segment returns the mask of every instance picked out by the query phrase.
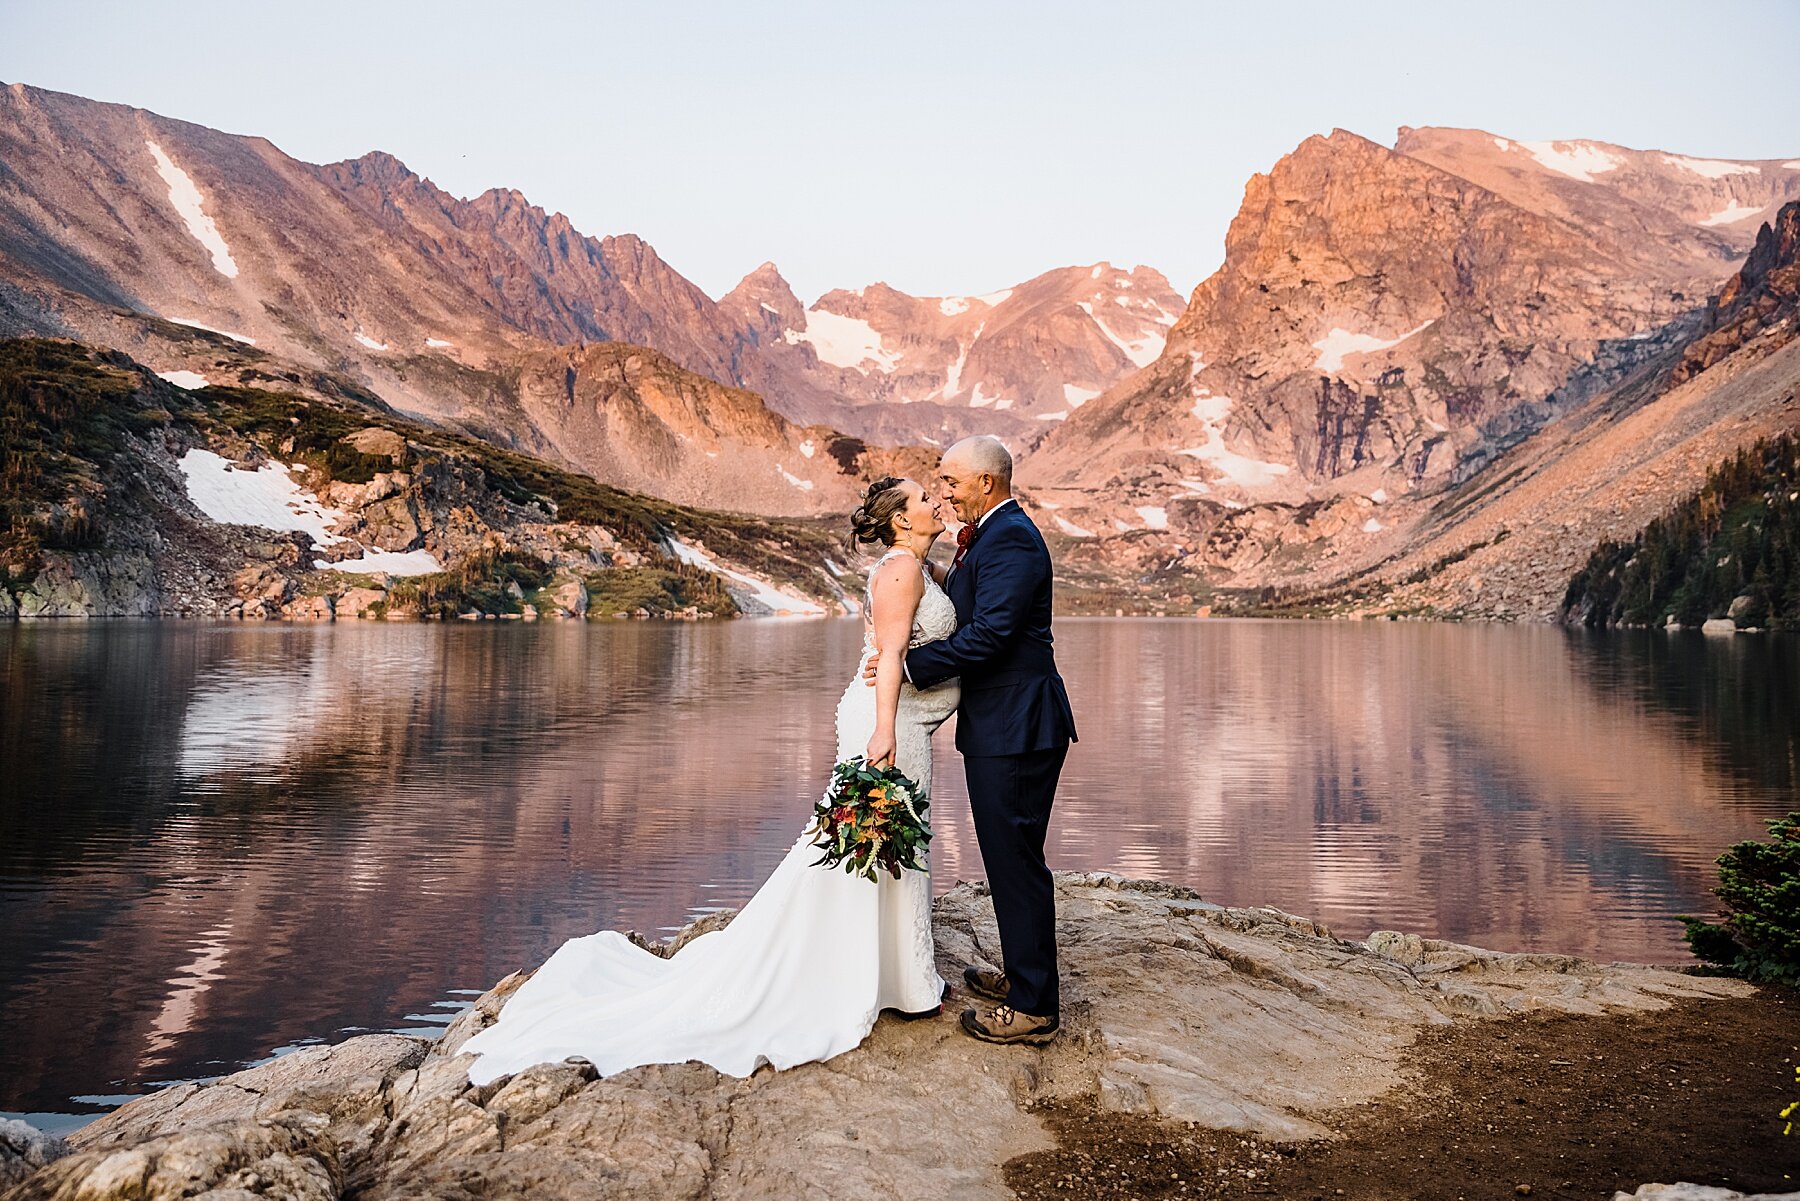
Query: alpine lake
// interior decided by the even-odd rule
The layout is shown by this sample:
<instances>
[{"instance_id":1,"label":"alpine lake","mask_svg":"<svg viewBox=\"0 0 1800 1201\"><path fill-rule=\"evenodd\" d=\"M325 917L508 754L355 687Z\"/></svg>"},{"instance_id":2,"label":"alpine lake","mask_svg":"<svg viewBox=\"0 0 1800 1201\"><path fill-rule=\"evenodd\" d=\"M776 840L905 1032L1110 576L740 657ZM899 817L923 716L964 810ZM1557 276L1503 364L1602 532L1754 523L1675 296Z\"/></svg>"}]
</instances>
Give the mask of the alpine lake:
<instances>
[{"instance_id":1,"label":"alpine lake","mask_svg":"<svg viewBox=\"0 0 1800 1201\"><path fill-rule=\"evenodd\" d=\"M305 1045L378 1029L433 1034L503 974L538 963L565 938L611 927L659 936L706 912L742 904L799 836L833 765L835 708L860 652L857 620L748 620L712 623L246 624L107 622L13 624L0 635L0 1110L59 1133L161 1085L223 1074ZM1270 905L1321 921L1345 938L1389 928L1491 947L1663 964L1689 961L1676 914L1713 915L1716 856L1794 807L1800 776L1800 638L1497 625L1100 618L1059 620L1056 646L1081 733L1062 778L1049 851L1052 867L1176 881L1229 905ZM984 876L950 722L940 731L931 856L936 889Z\"/></svg>"}]
</instances>

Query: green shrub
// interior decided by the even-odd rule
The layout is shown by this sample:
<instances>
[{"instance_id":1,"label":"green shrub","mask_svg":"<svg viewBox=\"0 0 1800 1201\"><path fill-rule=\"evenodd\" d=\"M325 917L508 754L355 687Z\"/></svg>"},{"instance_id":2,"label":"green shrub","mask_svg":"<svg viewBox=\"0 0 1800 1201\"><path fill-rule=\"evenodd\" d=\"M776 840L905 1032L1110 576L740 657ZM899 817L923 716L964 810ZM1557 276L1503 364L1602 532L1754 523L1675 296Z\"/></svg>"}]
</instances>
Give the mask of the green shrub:
<instances>
[{"instance_id":1,"label":"green shrub","mask_svg":"<svg viewBox=\"0 0 1800 1201\"><path fill-rule=\"evenodd\" d=\"M692 607L717 617L735 616L736 609L719 576L684 564L672 569L646 566L617 568L592 573L584 579L590 595L589 613L593 618L606 619L622 613L633 614L641 608L656 617Z\"/></svg>"},{"instance_id":2,"label":"green shrub","mask_svg":"<svg viewBox=\"0 0 1800 1201\"><path fill-rule=\"evenodd\" d=\"M1683 916L1687 940L1697 958L1726 974L1754 981L1800 982L1800 811L1770 822L1771 842L1746 841L1735 844L1718 858L1720 884L1716 893L1730 911L1718 924Z\"/></svg>"}]
</instances>

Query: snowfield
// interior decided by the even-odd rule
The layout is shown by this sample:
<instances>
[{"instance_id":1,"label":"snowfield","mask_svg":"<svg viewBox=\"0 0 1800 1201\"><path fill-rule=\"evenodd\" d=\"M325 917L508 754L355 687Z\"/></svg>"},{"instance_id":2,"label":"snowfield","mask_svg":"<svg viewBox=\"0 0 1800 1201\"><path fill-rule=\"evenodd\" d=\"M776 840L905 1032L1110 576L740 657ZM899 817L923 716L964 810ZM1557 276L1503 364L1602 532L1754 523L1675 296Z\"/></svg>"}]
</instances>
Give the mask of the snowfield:
<instances>
[{"instance_id":1,"label":"snowfield","mask_svg":"<svg viewBox=\"0 0 1800 1201\"><path fill-rule=\"evenodd\" d=\"M1202 388L1192 410L1193 416L1203 424L1205 439L1200 445L1179 450L1179 454L1206 462L1232 482L1246 488L1262 486L1273 482L1278 477L1289 473L1290 468L1283 464L1257 460L1230 450L1225 444L1222 429L1223 423L1234 402L1230 398L1212 395Z\"/></svg>"},{"instance_id":2,"label":"snowfield","mask_svg":"<svg viewBox=\"0 0 1800 1201\"><path fill-rule=\"evenodd\" d=\"M804 491L811 491L814 487L813 481L803 479L794 475L778 464L776 468L778 472L789 485Z\"/></svg>"},{"instance_id":3,"label":"snowfield","mask_svg":"<svg viewBox=\"0 0 1800 1201\"><path fill-rule=\"evenodd\" d=\"M1160 506L1139 506L1135 510L1144 523L1145 528L1153 530L1166 530L1168 526L1167 509Z\"/></svg>"},{"instance_id":4,"label":"snowfield","mask_svg":"<svg viewBox=\"0 0 1800 1201\"><path fill-rule=\"evenodd\" d=\"M1620 166L1620 161L1599 147L1584 142L1565 142L1538 141L1518 143L1539 163L1549 169L1583 182L1594 182L1593 175L1613 170Z\"/></svg>"},{"instance_id":5,"label":"snowfield","mask_svg":"<svg viewBox=\"0 0 1800 1201\"><path fill-rule=\"evenodd\" d=\"M209 382L203 374L188 370L176 370L157 373L158 377L172 384L185 390L194 390L207 387Z\"/></svg>"},{"instance_id":6,"label":"snowfield","mask_svg":"<svg viewBox=\"0 0 1800 1201\"><path fill-rule=\"evenodd\" d=\"M866 375L869 369L865 364L873 362L877 371L891 372L899 362L900 354L883 349L880 335L866 320L845 316L816 308L807 312L805 330L785 330L784 339L791 344L805 342L811 345L820 360L835 366L854 369Z\"/></svg>"},{"instance_id":7,"label":"snowfield","mask_svg":"<svg viewBox=\"0 0 1800 1201\"><path fill-rule=\"evenodd\" d=\"M805 597L786 592L770 583L722 566L708 553L672 535L667 545L671 553L681 561L725 577L751 596L753 600L767 608L776 616L826 616L826 611L821 605Z\"/></svg>"},{"instance_id":8,"label":"snowfield","mask_svg":"<svg viewBox=\"0 0 1800 1201\"><path fill-rule=\"evenodd\" d=\"M1662 162L1684 169L1707 178L1717 179L1734 174L1760 173L1761 169L1758 165L1744 164L1715 160L1701 160L1673 155L1662 155Z\"/></svg>"},{"instance_id":9,"label":"snowfield","mask_svg":"<svg viewBox=\"0 0 1800 1201\"><path fill-rule=\"evenodd\" d=\"M1096 315L1092 303L1078 302L1079 306L1093 321L1103 335L1124 353L1134 365L1141 368L1150 365L1160 356L1166 343L1160 334L1148 333L1135 340L1128 340L1119 336Z\"/></svg>"},{"instance_id":10,"label":"snowfield","mask_svg":"<svg viewBox=\"0 0 1800 1201\"><path fill-rule=\"evenodd\" d=\"M1313 368L1328 373L1342 370L1344 357L1350 354L1364 354L1392 348L1420 333L1434 323L1434 318L1392 339L1382 339L1375 336L1334 327L1321 339L1311 344L1319 353Z\"/></svg>"},{"instance_id":11,"label":"snowfield","mask_svg":"<svg viewBox=\"0 0 1800 1201\"><path fill-rule=\"evenodd\" d=\"M190 235L210 254L215 271L228 278L236 278L240 271L212 217L205 213L201 196L191 177L170 159L157 142L146 140L145 145L155 161L158 173L169 188L169 199Z\"/></svg>"},{"instance_id":12,"label":"snowfield","mask_svg":"<svg viewBox=\"0 0 1800 1201\"><path fill-rule=\"evenodd\" d=\"M328 507L291 479L288 467L276 462L265 463L259 470L249 470L206 450L191 449L179 461L190 499L207 516L218 523L247 525L278 531L301 531L310 535L316 545L332 545L346 540L329 528L346 514Z\"/></svg>"},{"instance_id":13,"label":"snowfield","mask_svg":"<svg viewBox=\"0 0 1800 1201\"><path fill-rule=\"evenodd\" d=\"M1761 207L1741 205L1734 203L1703 219L1698 223L1704 226L1717 226L1735 223L1755 215L1761 211Z\"/></svg>"},{"instance_id":14,"label":"snowfield","mask_svg":"<svg viewBox=\"0 0 1800 1201\"><path fill-rule=\"evenodd\" d=\"M418 576L442 572L444 568L430 551L420 550L409 552L366 551L360 558L332 562L316 558L312 565L317 569L360 574L384 573L391 576Z\"/></svg>"}]
</instances>

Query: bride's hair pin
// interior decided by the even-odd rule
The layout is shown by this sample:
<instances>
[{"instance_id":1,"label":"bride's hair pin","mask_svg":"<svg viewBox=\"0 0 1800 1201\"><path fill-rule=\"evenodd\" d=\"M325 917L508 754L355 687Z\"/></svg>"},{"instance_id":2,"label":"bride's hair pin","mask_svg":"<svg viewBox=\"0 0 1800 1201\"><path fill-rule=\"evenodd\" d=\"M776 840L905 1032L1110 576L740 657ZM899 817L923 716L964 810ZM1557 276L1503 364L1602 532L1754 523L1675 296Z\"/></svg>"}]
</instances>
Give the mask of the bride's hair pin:
<instances>
[{"instance_id":1,"label":"bride's hair pin","mask_svg":"<svg viewBox=\"0 0 1800 1201\"><path fill-rule=\"evenodd\" d=\"M896 537L892 524L894 516L906 508L907 495L899 486L904 480L900 477L884 477L871 483L864 495L862 503L850 516L852 534L857 543L867 545L881 543L891 546L895 544Z\"/></svg>"}]
</instances>

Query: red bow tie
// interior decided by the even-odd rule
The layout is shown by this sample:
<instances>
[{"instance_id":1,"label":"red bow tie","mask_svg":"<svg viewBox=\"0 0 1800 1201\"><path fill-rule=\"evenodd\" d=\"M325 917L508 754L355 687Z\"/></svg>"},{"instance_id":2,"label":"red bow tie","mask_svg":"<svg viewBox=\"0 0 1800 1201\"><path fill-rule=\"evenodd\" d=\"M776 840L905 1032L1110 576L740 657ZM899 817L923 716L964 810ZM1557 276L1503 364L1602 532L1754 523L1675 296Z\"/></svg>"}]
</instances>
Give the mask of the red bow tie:
<instances>
[{"instance_id":1,"label":"red bow tie","mask_svg":"<svg viewBox=\"0 0 1800 1201\"><path fill-rule=\"evenodd\" d=\"M956 540L957 550L951 565L952 571L959 567L967 551L975 540L979 528L976 522L968 522L961 526L958 531Z\"/></svg>"}]
</instances>

